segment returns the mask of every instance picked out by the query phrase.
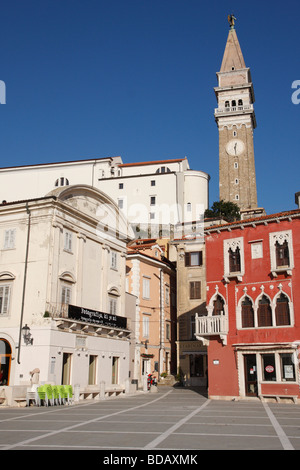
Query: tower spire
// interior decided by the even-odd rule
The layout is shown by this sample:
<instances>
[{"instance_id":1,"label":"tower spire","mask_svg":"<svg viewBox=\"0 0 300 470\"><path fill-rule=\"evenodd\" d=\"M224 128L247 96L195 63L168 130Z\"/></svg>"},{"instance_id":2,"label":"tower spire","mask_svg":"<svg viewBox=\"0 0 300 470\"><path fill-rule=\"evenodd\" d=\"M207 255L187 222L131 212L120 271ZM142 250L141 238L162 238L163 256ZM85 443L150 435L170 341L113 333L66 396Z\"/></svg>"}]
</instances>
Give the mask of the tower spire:
<instances>
[{"instance_id":1,"label":"tower spire","mask_svg":"<svg viewBox=\"0 0 300 470\"><path fill-rule=\"evenodd\" d=\"M246 67L245 63L235 28L235 22L236 18L232 15L228 15L228 20L230 27L221 67L220 72L228 72L234 70L241 69L245 69Z\"/></svg>"}]
</instances>

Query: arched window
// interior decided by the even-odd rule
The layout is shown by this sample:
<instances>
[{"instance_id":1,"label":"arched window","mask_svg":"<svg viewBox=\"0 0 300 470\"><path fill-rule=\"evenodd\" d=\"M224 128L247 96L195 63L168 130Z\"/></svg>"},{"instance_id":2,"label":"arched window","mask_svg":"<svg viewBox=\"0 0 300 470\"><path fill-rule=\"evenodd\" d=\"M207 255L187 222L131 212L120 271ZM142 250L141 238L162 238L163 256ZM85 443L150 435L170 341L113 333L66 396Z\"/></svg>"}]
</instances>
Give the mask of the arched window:
<instances>
[{"instance_id":1,"label":"arched window","mask_svg":"<svg viewBox=\"0 0 300 470\"><path fill-rule=\"evenodd\" d=\"M244 100L240 99L238 101L238 106L243 106L243 101Z\"/></svg>"},{"instance_id":2,"label":"arched window","mask_svg":"<svg viewBox=\"0 0 300 470\"><path fill-rule=\"evenodd\" d=\"M286 325L290 325L290 317L289 302L288 298L285 294L281 293L279 297L277 298L275 311L276 321L276 325L279 326Z\"/></svg>"},{"instance_id":3,"label":"arched window","mask_svg":"<svg viewBox=\"0 0 300 470\"><path fill-rule=\"evenodd\" d=\"M258 327L265 327L272 326L272 312L270 302L268 298L264 295L263 295L259 301L258 312L257 310L258 322Z\"/></svg>"},{"instance_id":4,"label":"arched window","mask_svg":"<svg viewBox=\"0 0 300 470\"><path fill-rule=\"evenodd\" d=\"M172 171L167 167L163 166L161 167L155 171L157 172L155 173L169 173Z\"/></svg>"},{"instance_id":5,"label":"arched window","mask_svg":"<svg viewBox=\"0 0 300 470\"><path fill-rule=\"evenodd\" d=\"M6 340L2 339L0 339L0 385L9 385L10 368L11 362L11 348L9 344Z\"/></svg>"},{"instance_id":6,"label":"arched window","mask_svg":"<svg viewBox=\"0 0 300 470\"><path fill-rule=\"evenodd\" d=\"M229 101L225 101L225 108L229 108L230 106L230 105Z\"/></svg>"},{"instance_id":7,"label":"arched window","mask_svg":"<svg viewBox=\"0 0 300 470\"><path fill-rule=\"evenodd\" d=\"M232 100L232 107L235 107L236 105L236 101L234 100Z\"/></svg>"},{"instance_id":8,"label":"arched window","mask_svg":"<svg viewBox=\"0 0 300 470\"><path fill-rule=\"evenodd\" d=\"M223 315L225 314L224 305L224 300L220 297L222 296L218 295L217 296L215 300L213 306L214 304L212 315Z\"/></svg>"},{"instance_id":9,"label":"arched window","mask_svg":"<svg viewBox=\"0 0 300 470\"><path fill-rule=\"evenodd\" d=\"M62 186L68 186L69 184L69 180L67 178L62 177L58 178L55 182L55 187Z\"/></svg>"},{"instance_id":10,"label":"arched window","mask_svg":"<svg viewBox=\"0 0 300 470\"><path fill-rule=\"evenodd\" d=\"M254 312L252 303L249 297L245 297L245 298L242 303L242 328L247 328L254 327Z\"/></svg>"}]
</instances>

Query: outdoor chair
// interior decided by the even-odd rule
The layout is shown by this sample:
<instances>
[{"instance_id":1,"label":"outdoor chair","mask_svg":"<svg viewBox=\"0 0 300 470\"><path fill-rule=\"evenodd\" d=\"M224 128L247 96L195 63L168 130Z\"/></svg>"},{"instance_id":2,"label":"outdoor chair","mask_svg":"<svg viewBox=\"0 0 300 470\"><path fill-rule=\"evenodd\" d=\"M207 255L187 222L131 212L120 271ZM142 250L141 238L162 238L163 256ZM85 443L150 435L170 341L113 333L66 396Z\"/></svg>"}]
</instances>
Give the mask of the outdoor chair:
<instances>
[{"instance_id":1,"label":"outdoor chair","mask_svg":"<svg viewBox=\"0 0 300 470\"><path fill-rule=\"evenodd\" d=\"M68 404L72 404L73 402L73 390L72 385L66 385L64 386L65 390L66 394L67 394L67 398Z\"/></svg>"},{"instance_id":2,"label":"outdoor chair","mask_svg":"<svg viewBox=\"0 0 300 470\"><path fill-rule=\"evenodd\" d=\"M59 392L60 400L61 404L65 404L67 399L68 399L68 395L66 391L64 386L62 385L58 385L57 387Z\"/></svg>"},{"instance_id":3,"label":"outdoor chair","mask_svg":"<svg viewBox=\"0 0 300 470\"><path fill-rule=\"evenodd\" d=\"M54 404L59 405L62 403L59 392L58 387L57 385L53 385L52 388L54 403Z\"/></svg>"}]
</instances>

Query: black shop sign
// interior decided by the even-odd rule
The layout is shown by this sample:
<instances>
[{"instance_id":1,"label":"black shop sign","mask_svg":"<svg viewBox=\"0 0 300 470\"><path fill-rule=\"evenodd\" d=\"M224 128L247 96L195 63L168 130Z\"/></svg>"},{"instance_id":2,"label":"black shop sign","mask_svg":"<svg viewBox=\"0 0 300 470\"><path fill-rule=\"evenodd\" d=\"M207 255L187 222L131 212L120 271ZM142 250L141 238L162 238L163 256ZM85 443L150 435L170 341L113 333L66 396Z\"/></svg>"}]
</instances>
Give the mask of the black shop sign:
<instances>
[{"instance_id":1,"label":"black shop sign","mask_svg":"<svg viewBox=\"0 0 300 470\"><path fill-rule=\"evenodd\" d=\"M80 307L71 305L68 305L68 318L87 323L106 326L118 328L126 329L127 325L127 318L119 316Z\"/></svg>"}]
</instances>

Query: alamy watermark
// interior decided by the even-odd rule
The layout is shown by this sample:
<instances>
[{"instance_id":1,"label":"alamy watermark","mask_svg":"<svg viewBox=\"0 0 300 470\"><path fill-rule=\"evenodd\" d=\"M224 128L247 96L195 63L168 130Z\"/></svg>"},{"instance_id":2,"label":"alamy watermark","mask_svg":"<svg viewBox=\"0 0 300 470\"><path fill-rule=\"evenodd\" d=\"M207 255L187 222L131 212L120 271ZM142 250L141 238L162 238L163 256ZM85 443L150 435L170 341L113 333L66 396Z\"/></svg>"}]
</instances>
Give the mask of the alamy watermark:
<instances>
[{"instance_id":1,"label":"alamy watermark","mask_svg":"<svg viewBox=\"0 0 300 470\"><path fill-rule=\"evenodd\" d=\"M296 90L292 93L291 99L293 104L297 105L300 104L300 80L296 80L294 81L293 82L291 88Z\"/></svg>"},{"instance_id":2,"label":"alamy watermark","mask_svg":"<svg viewBox=\"0 0 300 470\"><path fill-rule=\"evenodd\" d=\"M4 81L0 80L0 104L6 104L6 85Z\"/></svg>"},{"instance_id":3,"label":"alamy watermark","mask_svg":"<svg viewBox=\"0 0 300 470\"><path fill-rule=\"evenodd\" d=\"M133 238L174 238L191 237L199 241L203 241L204 237L204 204L195 204L194 218L183 209L181 205L176 203L171 205L166 204L156 205L155 212L149 212L149 207L141 203L127 204L127 198L124 198L124 205L121 209L112 203L101 204L96 211L96 215L98 220L97 235L103 238L112 240L116 238L122 239Z\"/></svg>"}]
</instances>

